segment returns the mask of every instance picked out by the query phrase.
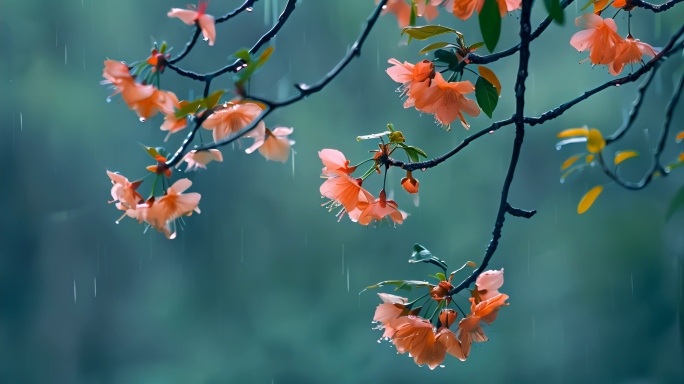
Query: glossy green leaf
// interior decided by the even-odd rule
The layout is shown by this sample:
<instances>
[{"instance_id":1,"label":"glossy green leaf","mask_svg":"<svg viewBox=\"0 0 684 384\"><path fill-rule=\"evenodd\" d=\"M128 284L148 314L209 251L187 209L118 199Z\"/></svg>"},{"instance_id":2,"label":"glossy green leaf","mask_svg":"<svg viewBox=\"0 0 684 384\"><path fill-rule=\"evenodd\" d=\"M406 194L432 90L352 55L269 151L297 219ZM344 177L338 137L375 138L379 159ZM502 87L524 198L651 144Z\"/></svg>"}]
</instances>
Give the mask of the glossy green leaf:
<instances>
[{"instance_id":1,"label":"glossy green leaf","mask_svg":"<svg viewBox=\"0 0 684 384\"><path fill-rule=\"evenodd\" d=\"M477 42L479 43L475 43L469 46L468 49L469 52L472 52L484 46L486 44L483 42Z\"/></svg>"},{"instance_id":2,"label":"glossy green leaf","mask_svg":"<svg viewBox=\"0 0 684 384\"><path fill-rule=\"evenodd\" d=\"M218 103L222 95L223 95L225 91L223 90L218 90L213 93L203 100L203 105L202 105L204 108L209 109L214 108Z\"/></svg>"},{"instance_id":3,"label":"glossy green leaf","mask_svg":"<svg viewBox=\"0 0 684 384\"><path fill-rule=\"evenodd\" d=\"M139 144L152 158L156 160L156 157L160 155L156 148L152 147L148 147L140 143Z\"/></svg>"},{"instance_id":4,"label":"glossy green leaf","mask_svg":"<svg viewBox=\"0 0 684 384\"><path fill-rule=\"evenodd\" d=\"M482 77L478 77L477 81L475 86L476 98L478 104L482 110L488 117L492 118L492 114L496 107L498 102L498 93L496 87L486 79Z\"/></svg>"},{"instance_id":5,"label":"glossy green leaf","mask_svg":"<svg viewBox=\"0 0 684 384\"><path fill-rule=\"evenodd\" d=\"M666 213L665 220L669 221L674 214L678 211L684 208L684 186L678 190L672 200L671 200Z\"/></svg>"},{"instance_id":6,"label":"glossy green leaf","mask_svg":"<svg viewBox=\"0 0 684 384\"><path fill-rule=\"evenodd\" d=\"M447 42L438 42L430 44L419 51L419 54L423 54L437 49L448 47L455 47L455 45L451 43Z\"/></svg>"},{"instance_id":7,"label":"glossy green leaf","mask_svg":"<svg viewBox=\"0 0 684 384\"><path fill-rule=\"evenodd\" d=\"M434 275L441 281L446 281L446 277L444 273L439 272Z\"/></svg>"},{"instance_id":8,"label":"glossy green leaf","mask_svg":"<svg viewBox=\"0 0 684 384\"><path fill-rule=\"evenodd\" d=\"M585 10L594 4L595 0L589 0L581 9L580 11L584 11Z\"/></svg>"},{"instance_id":9,"label":"glossy green leaf","mask_svg":"<svg viewBox=\"0 0 684 384\"><path fill-rule=\"evenodd\" d=\"M179 119L190 114L194 114L198 109L204 105L204 98L199 99L185 103L182 107L175 112L175 118Z\"/></svg>"},{"instance_id":10,"label":"glossy green leaf","mask_svg":"<svg viewBox=\"0 0 684 384\"><path fill-rule=\"evenodd\" d=\"M416 6L412 1L411 7L411 11L410 15L409 26L415 26L416 22L416 15L417 11ZM410 36L409 38L409 43L410 41Z\"/></svg>"},{"instance_id":11,"label":"glossy green leaf","mask_svg":"<svg viewBox=\"0 0 684 384\"><path fill-rule=\"evenodd\" d=\"M447 268L448 268L446 263L433 255L432 253L420 244L415 244L413 253L409 259L409 263L425 262L430 263L436 265L441 268L446 272Z\"/></svg>"},{"instance_id":12,"label":"glossy green leaf","mask_svg":"<svg viewBox=\"0 0 684 384\"><path fill-rule=\"evenodd\" d=\"M248 63L250 63L252 60L251 56L248 49L241 49L233 54L232 57L234 57L242 60Z\"/></svg>"},{"instance_id":13,"label":"glossy green leaf","mask_svg":"<svg viewBox=\"0 0 684 384\"><path fill-rule=\"evenodd\" d=\"M454 29L442 26L436 25L425 25L427 26L411 27L406 27L402 29L402 35L405 34L409 35L412 38L419 40L425 40L429 38L444 34L451 33L455 34L460 35L460 33Z\"/></svg>"},{"instance_id":14,"label":"glossy green leaf","mask_svg":"<svg viewBox=\"0 0 684 384\"><path fill-rule=\"evenodd\" d=\"M564 11L560 4L560 0L544 0L545 5L551 19L557 23L561 25L564 23Z\"/></svg>"},{"instance_id":15,"label":"glossy green leaf","mask_svg":"<svg viewBox=\"0 0 684 384\"><path fill-rule=\"evenodd\" d=\"M457 66L459 62L456 54L452 51L440 49L437 49L434 54L436 61L441 62L448 64L449 69L453 70Z\"/></svg>"},{"instance_id":16,"label":"glossy green leaf","mask_svg":"<svg viewBox=\"0 0 684 384\"><path fill-rule=\"evenodd\" d=\"M497 0L485 0L482 8L479 14L479 23L484 42L487 48L491 52L493 52L499 40L501 29L501 17Z\"/></svg>"}]
</instances>

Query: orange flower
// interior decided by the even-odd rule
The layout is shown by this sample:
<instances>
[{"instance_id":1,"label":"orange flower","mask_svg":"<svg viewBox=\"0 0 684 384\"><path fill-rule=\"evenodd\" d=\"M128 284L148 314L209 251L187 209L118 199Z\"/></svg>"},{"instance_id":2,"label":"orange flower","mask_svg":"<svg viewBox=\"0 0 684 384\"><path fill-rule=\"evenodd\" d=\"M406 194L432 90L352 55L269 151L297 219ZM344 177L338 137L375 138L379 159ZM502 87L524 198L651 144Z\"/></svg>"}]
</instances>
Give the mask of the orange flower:
<instances>
[{"instance_id":1,"label":"orange flower","mask_svg":"<svg viewBox=\"0 0 684 384\"><path fill-rule=\"evenodd\" d=\"M272 131L267 128L265 128L264 136L256 137L253 145L244 151L249 155L257 149L259 150L260 154L268 160L273 160L282 162L286 162L289 156L291 146L296 142L288 139L287 136L293 132L293 128L277 127Z\"/></svg>"},{"instance_id":2,"label":"orange flower","mask_svg":"<svg viewBox=\"0 0 684 384\"><path fill-rule=\"evenodd\" d=\"M182 216L189 216L194 212L200 213L198 206L201 196L199 193L195 193L181 194L193 184L189 179L180 179L167 189L166 194L156 201L152 201L142 215L143 220L150 224L152 227L165 234L167 238L172 239L176 237L175 220Z\"/></svg>"},{"instance_id":3,"label":"orange flower","mask_svg":"<svg viewBox=\"0 0 684 384\"><path fill-rule=\"evenodd\" d=\"M175 94L171 92L167 92L167 96L171 99L174 107L169 114L167 110L163 111L164 115L164 122L160 128L163 131L169 131L164 141L167 141L171 134L175 133L185 128L187 124L187 120L185 116L180 118L176 118L175 113L175 109L180 109L181 105L177 98Z\"/></svg>"},{"instance_id":4,"label":"orange flower","mask_svg":"<svg viewBox=\"0 0 684 384\"><path fill-rule=\"evenodd\" d=\"M352 221L359 221L361 213L369 204L369 202L373 200L373 196L367 191L361 187L362 180L354 178L343 172L339 171L329 170L325 175L329 178L320 186L320 192L322 196L332 200L324 205L330 204L331 210L339 206L343 207L338 216L340 221L345 212L347 213Z\"/></svg>"},{"instance_id":5,"label":"orange flower","mask_svg":"<svg viewBox=\"0 0 684 384\"><path fill-rule=\"evenodd\" d=\"M449 0L444 3L445 8L450 12L451 12L457 17L462 20L466 20L471 17L475 8L479 14L484 4L484 0ZM521 0L497 0L498 6L500 11L500 15L503 19L506 13L521 8Z\"/></svg>"},{"instance_id":6,"label":"orange flower","mask_svg":"<svg viewBox=\"0 0 684 384\"><path fill-rule=\"evenodd\" d=\"M156 72L158 70L161 74L164 71L168 58L170 58L170 54L166 54L160 53L156 48L152 50L151 55L146 61L149 65L153 66L152 72Z\"/></svg>"},{"instance_id":7,"label":"orange flower","mask_svg":"<svg viewBox=\"0 0 684 384\"><path fill-rule=\"evenodd\" d=\"M260 106L253 103L235 104L225 103L223 109L216 111L205 120L201 125L206 129L213 130L213 137L214 141L218 141L224 138L236 133L248 125L261 114L262 110ZM260 121L253 131L242 137L258 137L264 135L265 129L264 121Z\"/></svg>"},{"instance_id":8,"label":"orange flower","mask_svg":"<svg viewBox=\"0 0 684 384\"><path fill-rule=\"evenodd\" d=\"M101 84L112 84L116 90L110 97L120 93L125 87L134 86L134 80L129 71L128 66L124 63L112 60L104 60L105 67L103 71L103 76L106 80L102 80Z\"/></svg>"},{"instance_id":9,"label":"orange flower","mask_svg":"<svg viewBox=\"0 0 684 384\"><path fill-rule=\"evenodd\" d=\"M451 300L451 296L448 296L449 291L454 287L449 281L440 281L438 285L431 290L430 295L434 300L439 301L446 299L448 304Z\"/></svg>"},{"instance_id":10,"label":"orange flower","mask_svg":"<svg viewBox=\"0 0 684 384\"><path fill-rule=\"evenodd\" d=\"M589 58L593 64L609 64L615 59L617 51L617 47L622 41L621 37L617 34L617 27L613 19L610 18L604 19L592 13L587 13L575 19L575 24L583 30L574 34L569 43L576 49L581 52L590 48L590 54Z\"/></svg>"},{"instance_id":11,"label":"orange flower","mask_svg":"<svg viewBox=\"0 0 684 384\"><path fill-rule=\"evenodd\" d=\"M324 165L322 172L323 174L327 174L332 171L341 172L348 175L354 172L357 167L355 166L350 167L349 165L350 161L346 159L343 153L337 150L333 149L324 149L318 152L318 153Z\"/></svg>"},{"instance_id":12,"label":"orange flower","mask_svg":"<svg viewBox=\"0 0 684 384\"><path fill-rule=\"evenodd\" d=\"M509 297L504 294L499 294L487 300L484 300L476 304L474 298L470 297L471 305L471 313L459 322L459 335L463 353L466 358L469 354L470 349L473 341L478 342L483 342L488 340L479 323L482 321L490 325L495 319L501 306L509 305L505 302Z\"/></svg>"},{"instance_id":13,"label":"orange flower","mask_svg":"<svg viewBox=\"0 0 684 384\"><path fill-rule=\"evenodd\" d=\"M164 156L157 155L154 160L158 161L156 165L147 166L146 169L149 171L158 175L163 173L166 177L170 177L172 173L171 169L166 165L167 158L163 157Z\"/></svg>"},{"instance_id":14,"label":"orange flower","mask_svg":"<svg viewBox=\"0 0 684 384\"><path fill-rule=\"evenodd\" d=\"M221 152L217 149L211 149L202 151L192 150L186 154L183 159L187 164L185 172L194 171L200 169L206 169L206 165L212 161L222 162L223 158ZM180 167L182 163L176 164L176 168Z\"/></svg>"},{"instance_id":15,"label":"orange flower","mask_svg":"<svg viewBox=\"0 0 684 384\"><path fill-rule=\"evenodd\" d=\"M427 364L430 369L434 369L442 363L445 357L447 352L460 359L465 361L465 357L462 352L461 345L455 334L446 327L443 326L436 330L429 321L420 317L410 315L396 318L389 321L387 326L395 330L391 337L392 343L396 346L398 353L402 354L408 352L413 357L416 364L420 365Z\"/></svg>"},{"instance_id":16,"label":"orange flower","mask_svg":"<svg viewBox=\"0 0 684 384\"><path fill-rule=\"evenodd\" d=\"M397 204L392 200L387 200L384 188L380 193L379 198L374 199L372 203L366 205L358 217L358 222L363 225L368 225L375 220L379 221L388 216L390 217L395 224L402 224L405 217L405 213L399 210Z\"/></svg>"},{"instance_id":17,"label":"orange flower","mask_svg":"<svg viewBox=\"0 0 684 384\"><path fill-rule=\"evenodd\" d=\"M385 329L382 338L388 338L396 331L387 324L392 320L401 316L407 315L409 311L406 306L408 299L394 295L382 293L378 293L383 302L382 304L378 305L374 315L373 321L381 323L382 324L375 329Z\"/></svg>"},{"instance_id":18,"label":"orange flower","mask_svg":"<svg viewBox=\"0 0 684 384\"><path fill-rule=\"evenodd\" d=\"M110 203L118 202L116 207L123 210L130 209L136 210L137 204L140 204L143 200L142 196L135 190L141 185L142 180L131 183L123 175L107 171L107 174L110 178L113 185L111 191L113 201L108 202Z\"/></svg>"},{"instance_id":19,"label":"orange flower","mask_svg":"<svg viewBox=\"0 0 684 384\"><path fill-rule=\"evenodd\" d=\"M424 17L428 22L434 19L438 16L439 12L437 8L444 0L430 0L428 1L416 1L416 16L420 17Z\"/></svg>"},{"instance_id":20,"label":"orange flower","mask_svg":"<svg viewBox=\"0 0 684 384\"><path fill-rule=\"evenodd\" d=\"M419 185L419 181L416 179L412 177L412 173L411 171L407 171L406 177L401 179L401 184L404 189L410 194L414 194L418 193Z\"/></svg>"},{"instance_id":21,"label":"orange flower","mask_svg":"<svg viewBox=\"0 0 684 384\"><path fill-rule=\"evenodd\" d=\"M198 24L203 34L205 41L209 41L208 45L213 46L216 37L214 17L205 13L208 3L205 1L200 1L197 7L197 10L172 8L172 10L168 12L167 17L178 17L185 23L189 25Z\"/></svg>"},{"instance_id":22,"label":"orange flower","mask_svg":"<svg viewBox=\"0 0 684 384\"><path fill-rule=\"evenodd\" d=\"M393 13L396 17L400 28L408 26L410 22L411 10L411 5L404 0L388 0L384 8L383 9L382 14L389 12ZM376 4L380 1L376 0Z\"/></svg>"},{"instance_id":23,"label":"orange flower","mask_svg":"<svg viewBox=\"0 0 684 384\"><path fill-rule=\"evenodd\" d=\"M500 270L491 270L483 272L477 277L476 284L478 294L481 300L487 300L496 296L500 294L498 290L503 285L504 281L503 274L504 270L503 268Z\"/></svg>"},{"instance_id":24,"label":"orange flower","mask_svg":"<svg viewBox=\"0 0 684 384\"><path fill-rule=\"evenodd\" d=\"M154 116L160 111L166 115L175 113L174 107L178 99L172 92L162 91L156 88L152 85L143 85L138 83L132 82L132 84L125 85L121 90L122 97L130 109L135 110L142 122Z\"/></svg>"},{"instance_id":25,"label":"orange flower","mask_svg":"<svg viewBox=\"0 0 684 384\"><path fill-rule=\"evenodd\" d=\"M403 84L400 86L401 96L409 95L404 105L405 109L414 106L415 101L412 95L425 89L430 86L430 81L435 75L434 64L428 60L424 60L414 65L407 62L401 63L395 59L391 59L387 62L394 65L386 70L388 74L394 81Z\"/></svg>"},{"instance_id":26,"label":"orange flower","mask_svg":"<svg viewBox=\"0 0 684 384\"><path fill-rule=\"evenodd\" d=\"M418 92L413 93L416 109L428 113L434 114L437 121L443 125L448 125L459 117L465 129L469 129L469 126L466 122L462 112L472 116L478 116L481 111L474 100L468 99L463 95L474 92L475 88L470 81L454 82L446 82L439 72L435 74L434 79L429 87Z\"/></svg>"},{"instance_id":27,"label":"orange flower","mask_svg":"<svg viewBox=\"0 0 684 384\"><path fill-rule=\"evenodd\" d=\"M626 64L637 63L641 63L643 54L653 57L658 53L649 44L643 43L636 39L636 40L629 34L627 38L618 45L615 59L609 66L609 72L613 75L618 75L622 70Z\"/></svg>"},{"instance_id":28,"label":"orange flower","mask_svg":"<svg viewBox=\"0 0 684 384\"><path fill-rule=\"evenodd\" d=\"M617 0L613 1L612 6L616 8L620 8L626 10L626 11L630 11L636 7L637 6L633 5L631 0Z\"/></svg>"}]
</instances>

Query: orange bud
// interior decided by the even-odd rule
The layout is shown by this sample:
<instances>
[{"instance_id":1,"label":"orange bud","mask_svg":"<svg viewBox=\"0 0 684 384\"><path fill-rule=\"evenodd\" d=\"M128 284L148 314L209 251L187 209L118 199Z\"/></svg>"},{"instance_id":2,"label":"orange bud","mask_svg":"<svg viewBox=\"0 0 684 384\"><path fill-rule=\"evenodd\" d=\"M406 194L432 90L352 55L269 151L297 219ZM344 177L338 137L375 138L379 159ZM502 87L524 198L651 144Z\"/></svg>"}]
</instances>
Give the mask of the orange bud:
<instances>
[{"instance_id":1,"label":"orange bud","mask_svg":"<svg viewBox=\"0 0 684 384\"><path fill-rule=\"evenodd\" d=\"M414 65L413 72L414 81L421 82L434 77L435 73L434 68L434 64L428 60L424 60Z\"/></svg>"},{"instance_id":2,"label":"orange bud","mask_svg":"<svg viewBox=\"0 0 684 384\"><path fill-rule=\"evenodd\" d=\"M445 309L443 310L442 310L439 316L439 320L442 325L448 328L452 324L454 323L457 318L457 312L453 309Z\"/></svg>"},{"instance_id":3,"label":"orange bud","mask_svg":"<svg viewBox=\"0 0 684 384\"><path fill-rule=\"evenodd\" d=\"M418 193L419 185L419 181L416 179L412 177L412 172L407 170L407 174L405 178L402 178L401 183L402 187L410 194L413 194Z\"/></svg>"}]
</instances>

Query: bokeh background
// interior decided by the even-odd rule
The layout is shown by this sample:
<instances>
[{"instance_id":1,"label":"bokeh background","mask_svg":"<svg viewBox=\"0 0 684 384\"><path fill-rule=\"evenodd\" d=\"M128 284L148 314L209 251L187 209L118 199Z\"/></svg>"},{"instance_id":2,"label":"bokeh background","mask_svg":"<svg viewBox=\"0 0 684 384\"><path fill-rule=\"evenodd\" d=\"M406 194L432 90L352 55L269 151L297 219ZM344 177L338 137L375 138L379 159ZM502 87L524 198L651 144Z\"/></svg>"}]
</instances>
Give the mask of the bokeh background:
<instances>
[{"instance_id":1,"label":"bokeh background","mask_svg":"<svg viewBox=\"0 0 684 384\"><path fill-rule=\"evenodd\" d=\"M201 214L185 219L185 228L173 241L128 219L116 225L120 212L108 203L110 182L104 171L119 171L131 179L142 177L150 160L137 143L174 149L182 139L182 132L164 144L160 116L143 124L118 98L107 104L108 88L99 84L105 58L131 62L148 57L152 41L167 41L178 52L193 30L165 13L172 7L185 7L185 2L116 0L0 1L0 200L3 206L0 235L0 380L4 383L249 383L556 382L668 383L684 381L682 318L683 301L684 213L664 220L670 200L684 183L684 172L676 172L636 193L619 188L596 169L588 169L559 184L561 161L583 150L582 145L555 150L555 135L562 129L588 124L608 135L622 124L637 87L629 84L594 96L548 124L529 128L509 200L518 207L539 210L532 220L508 217L491 268L505 268L510 305L486 331L491 341L476 346L465 364L450 356L436 371L419 367L380 338L370 321L379 300L373 291L358 295L365 286L387 279L424 279L436 269L407 263L414 243L421 243L455 268L468 260L479 262L489 241L513 138L510 126L480 139L443 165L415 176L421 181L419 205L399 187L400 171L390 170L388 184L401 208L411 214L402 226L367 228L336 217L320 206L320 148L339 148L353 163L366 159L375 142L356 142L355 136L383 131L390 121L413 143L434 157L450 149L469 133L457 125L448 133L427 116L403 108L394 84L384 72L389 57L415 62L424 43L402 41L394 16L382 16L359 57L322 92L269 116L267 125L295 126L296 154L284 165L226 147L223 163L189 176L195 182L190 190L202 193ZM374 6L373 1L304 1L274 41L275 54L252 83L253 94L277 100L293 93L295 82L314 82L330 70L353 43ZM576 64L587 56L568 45L580 6L568 7L564 27L553 25L532 46L531 74L528 80L527 113L535 116L610 78L605 67ZM219 26L214 48L201 41L181 65L201 73L225 65L231 52L250 46L272 25L285 0L261 0L252 11ZM635 128L610 151L634 148L644 156L624 164L623 177L637 181L647 169L674 80L682 71L682 57L670 58L654 80ZM679 5L659 16L637 8L632 23L634 37L661 47L684 18L684 5ZM502 81L503 91L494 119L508 118L512 112L516 56L490 65ZM199 96L203 86L166 71L161 85L185 99ZM481 40L476 19L463 22L445 13L436 21L461 30L471 43ZM576 206L583 193L598 183L606 188L588 214L577 215ZM516 44L518 15L505 17L499 50ZM218 16L236 7L241 1L212 0L207 12ZM680 151L671 134L663 158L672 161ZM683 130L684 104L679 103L672 131ZM470 120L474 131L491 124L485 114ZM364 185L377 194L382 179L373 176ZM540 1L532 12L535 26L545 15ZM231 78L216 79L212 89L231 88ZM626 15L616 16L621 34L626 35Z\"/></svg>"}]
</instances>

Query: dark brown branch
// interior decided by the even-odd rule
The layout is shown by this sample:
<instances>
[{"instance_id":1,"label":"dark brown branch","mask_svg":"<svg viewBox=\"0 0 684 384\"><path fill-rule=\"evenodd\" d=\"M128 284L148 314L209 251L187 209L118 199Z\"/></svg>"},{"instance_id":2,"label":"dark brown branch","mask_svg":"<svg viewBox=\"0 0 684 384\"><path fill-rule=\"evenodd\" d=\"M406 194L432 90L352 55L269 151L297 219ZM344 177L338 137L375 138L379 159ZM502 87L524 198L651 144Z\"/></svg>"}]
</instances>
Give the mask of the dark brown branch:
<instances>
[{"instance_id":1,"label":"dark brown branch","mask_svg":"<svg viewBox=\"0 0 684 384\"><path fill-rule=\"evenodd\" d=\"M479 64L485 64L497 61L502 58L513 55L521 49L521 43L506 50L482 56L474 53L470 53L464 58L468 63ZM543 20L530 36L530 41L534 40L542 34L552 21L550 16ZM562 9L566 8L575 0L565 0L560 4Z\"/></svg>"},{"instance_id":2,"label":"dark brown branch","mask_svg":"<svg viewBox=\"0 0 684 384\"><path fill-rule=\"evenodd\" d=\"M470 275L450 291L448 295L454 295L470 286L485 269L497 248L506 214L512 208L508 202L508 196L520 154L525 132L524 127L525 81L528 75L528 67L530 55L529 46L531 39L531 11L533 0L523 0L520 21L520 55L519 66L515 88L516 102L516 111L513 117L516 131L510 165L505 179L491 240L485 252L482 262Z\"/></svg>"},{"instance_id":3,"label":"dark brown branch","mask_svg":"<svg viewBox=\"0 0 684 384\"><path fill-rule=\"evenodd\" d=\"M518 208L512 207L508 202L506 205L506 212L513 216L526 218L530 218L536 214L536 210L523 210Z\"/></svg>"},{"instance_id":4,"label":"dark brown branch","mask_svg":"<svg viewBox=\"0 0 684 384\"><path fill-rule=\"evenodd\" d=\"M640 0L632 0L627 3L631 5L649 10L655 13L663 12L671 8L676 4L680 2L684 1L684 0L671 0L664 3L660 5L656 5Z\"/></svg>"},{"instance_id":5,"label":"dark brown branch","mask_svg":"<svg viewBox=\"0 0 684 384\"><path fill-rule=\"evenodd\" d=\"M178 73L179 75L200 81L206 81L214 78L228 72L236 72L238 68L244 64L244 61L237 59L232 63L211 73L201 74L183 69L170 64L168 67ZM276 24L258 40L255 44L249 51L250 54L255 54L260 48L274 37L285 23L294 9L295 9L296 0L288 0L288 1Z\"/></svg>"},{"instance_id":6,"label":"dark brown branch","mask_svg":"<svg viewBox=\"0 0 684 384\"><path fill-rule=\"evenodd\" d=\"M660 172L663 176L667 176L667 172L660 163L660 158L665 146L665 142L668 135L675 108L681 95L684 84L684 74L683 74L669 101L666 111L661 132L656 149L653 155L652 165L641 180L635 183L624 180L617 173L617 167L613 172L609 169L601 153L599 155L599 162L604 172L619 185L630 190L640 190L647 186L652 180L656 172Z\"/></svg>"},{"instance_id":7,"label":"dark brown branch","mask_svg":"<svg viewBox=\"0 0 684 384\"><path fill-rule=\"evenodd\" d=\"M370 32L377 20L387 0L381 0L371 15L367 20L367 24L361 34L341 61L327 74L322 79L312 85L300 84L294 85L300 93L284 100L275 102L253 97L247 98L264 103L267 107L247 126L242 129L234 135L212 143L202 145L195 148L197 150L203 150L214 149L231 143L237 140L249 132L256 127L258 123L275 110L289 105L306 98L312 94L320 91L344 69L354 57L359 57L361 48ZM173 167L181 160L183 155L203 121L215 111L211 110L201 114L203 115L195 120L195 125L174 155L165 163L169 167ZM295 3L295 0L289 0L288 5ZM283 13L287 12L287 7Z\"/></svg>"},{"instance_id":8,"label":"dark brown branch","mask_svg":"<svg viewBox=\"0 0 684 384\"><path fill-rule=\"evenodd\" d=\"M183 50L175 58L168 60L168 64L174 64L184 58L191 50L194 46L201 32L200 26L196 25L193 34L189 40L186 44ZM220 23L228 20L239 14L244 11L252 8L254 3L259 0L246 0L241 6L221 17L215 20L216 23Z\"/></svg>"}]
</instances>

